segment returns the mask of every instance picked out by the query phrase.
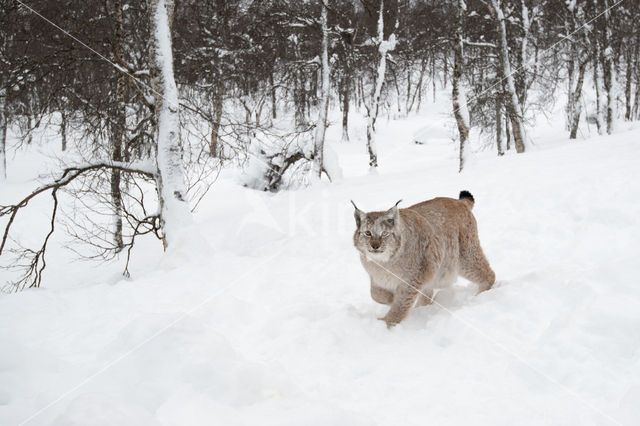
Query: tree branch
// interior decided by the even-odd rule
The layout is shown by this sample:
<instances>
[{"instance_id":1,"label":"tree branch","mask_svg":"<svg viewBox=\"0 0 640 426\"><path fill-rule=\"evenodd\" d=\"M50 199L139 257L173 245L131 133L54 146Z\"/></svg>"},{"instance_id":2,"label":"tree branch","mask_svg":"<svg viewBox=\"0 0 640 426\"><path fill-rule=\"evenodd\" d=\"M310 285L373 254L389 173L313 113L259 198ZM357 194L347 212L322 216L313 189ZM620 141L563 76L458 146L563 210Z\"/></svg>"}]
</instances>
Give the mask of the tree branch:
<instances>
[{"instance_id":1,"label":"tree branch","mask_svg":"<svg viewBox=\"0 0 640 426\"><path fill-rule=\"evenodd\" d=\"M155 173L143 164L130 164L119 162L100 162L85 165L69 167L64 170L61 176L50 183L41 186L15 204L0 206L0 217L9 215L9 219L4 229L0 243L0 255L2 255L9 237L11 228L19 211L27 206L30 201L41 194L50 191L54 202L51 214L50 227L41 247L36 251L26 248L21 253L23 257L31 257L30 261L24 266L26 270L22 277L14 284L17 290L23 289L30 280L30 287L39 287L42 279L42 274L46 266L45 254L48 243L55 230L55 223L58 205L57 191L74 181L78 177L88 172L103 169L113 169L125 172L140 174L155 179Z\"/></svg>"}]
</instances>

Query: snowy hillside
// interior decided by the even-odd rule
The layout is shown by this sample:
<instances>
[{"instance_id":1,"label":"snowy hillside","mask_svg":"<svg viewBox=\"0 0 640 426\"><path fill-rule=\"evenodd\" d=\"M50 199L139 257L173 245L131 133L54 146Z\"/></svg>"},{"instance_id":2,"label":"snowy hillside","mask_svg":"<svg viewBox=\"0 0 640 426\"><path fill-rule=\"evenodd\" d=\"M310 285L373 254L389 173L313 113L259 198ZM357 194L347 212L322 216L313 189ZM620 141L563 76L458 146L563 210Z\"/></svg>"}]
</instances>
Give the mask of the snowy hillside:
<instances>
[{"instance_id":1,"label":"snowy hillside","mask_svg":"<svg viewBox=\"0 0 640 426\"><path fill-rule=\"evenodd\" d=\"M323 182L306 189L271 194L240 187L238 172L226 171L196 212L197 229L207 242L181 241L163 255L157 242L148 241L135 247L130 281L119 275L123 259L111 264L72 263L69 251L55 249L43 288L0 296L0 423L4 425L390 425L629 425L640 424L640 299L637 237L640 233L640 184L638 174L640 129L621 128L617 134L568 142L564 131L541 123L532 136L536 144L525 154L496 157L494 151L477 151L459 175L450 121L428 111L423 116L381 123L378 136L380 169L377 175L368 175L363 122L355 125L351 143L340 145L338 124L328 130L329 141L337 152L346 178L331 184ZM389 331L379 319L387 310L369 297L369 282L350 240L354 227L350 198L365 210L386 209L402 197L404 206L436 196L456 196L462 188L473 192L482 245L499 279L494 289L475 297L475 287L461 279L454 287L437 293L435 305L414 309L406 321ZM32 184L21 171L21 154L9 166L10 181L2 191L2 201L31 189Z\"/></svg>"}]
</instances>

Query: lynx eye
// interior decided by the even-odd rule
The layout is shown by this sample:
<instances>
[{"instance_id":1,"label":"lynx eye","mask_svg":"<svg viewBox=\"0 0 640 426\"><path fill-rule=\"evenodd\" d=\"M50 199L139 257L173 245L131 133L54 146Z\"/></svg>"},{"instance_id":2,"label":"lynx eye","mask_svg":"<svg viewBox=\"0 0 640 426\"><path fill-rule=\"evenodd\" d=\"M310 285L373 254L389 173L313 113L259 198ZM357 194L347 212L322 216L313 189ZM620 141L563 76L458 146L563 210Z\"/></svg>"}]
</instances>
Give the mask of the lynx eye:
<instances>
[{"instance_id":1,"label":"lynx eye","mask_svg":"<svg viewBox=\"0 0 640 426\"><path fill-rule=\"evenodd\" d=\"M364 234L365 236L370 237L372 236L371 232L369 231L365 231Z\"/></svg>"},{"instance_id":2,"label":"lynx eye","mask_svg":"<svg viewBox=\"0 0 640 426\"><path fill-rule=\"evenodd\" d=\"M382 237L387 237L389 236L389 232L385 231L381 233Z\"/></svg>"}]
</instances>

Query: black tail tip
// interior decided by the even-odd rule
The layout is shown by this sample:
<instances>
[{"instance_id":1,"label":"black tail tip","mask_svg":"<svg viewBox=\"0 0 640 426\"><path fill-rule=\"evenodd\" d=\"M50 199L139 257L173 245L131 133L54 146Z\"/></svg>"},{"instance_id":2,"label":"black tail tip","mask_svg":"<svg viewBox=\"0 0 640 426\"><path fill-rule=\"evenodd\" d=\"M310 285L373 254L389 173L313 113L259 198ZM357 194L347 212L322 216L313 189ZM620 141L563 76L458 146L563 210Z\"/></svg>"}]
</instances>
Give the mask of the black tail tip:
<instances>
[{"instance_id":1,"label":"black tail tip","mask_svg":"<svg viewBox=\"0 0 640 426\"><path fill-rule=\"evenodd\" d=\"M460 200L464 199L468 199L469 200L473 203L475 202L475 200L473 196L469 191L464 190L460 192L459 197Z\"/></svg>"}]
</instances>

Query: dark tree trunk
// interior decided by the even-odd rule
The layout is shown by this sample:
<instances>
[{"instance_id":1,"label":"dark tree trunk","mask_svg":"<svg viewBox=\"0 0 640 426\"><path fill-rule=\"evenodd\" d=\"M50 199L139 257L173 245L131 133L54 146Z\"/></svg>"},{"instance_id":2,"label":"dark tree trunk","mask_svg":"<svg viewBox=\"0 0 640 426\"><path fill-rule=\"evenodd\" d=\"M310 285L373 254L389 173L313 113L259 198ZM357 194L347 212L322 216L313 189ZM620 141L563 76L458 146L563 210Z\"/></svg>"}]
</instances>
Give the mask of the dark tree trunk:
<instances>
[{"instance_id":1,"label":"dark tree trunk","mask_svg":"<svg viewBox=\"0 0 640 426\"><path fill-rule=\"evenodd\" d=\"M633 55L631 51L632 47L630 45L627 50L627 65L625 79L625 120L630 121L632 118L632 88L633 70L634 60Z\"/></svg>"},{"instance_id":2,"label":"dark tree trunk","mask_svg":"<svg viewBox=\"0 0 640 426\"><path fill-rule=\"evenodd\" d=\"M504 154L502 147L502 96L499 92L496 96L495 112L496 128L496 139L498 154L500 156Z\"/></svg>"},{"instance_id":3,"label":"dark tree trunk","mask_svg":"<svg viewBox=\"0 0 640 426\"><path fill-rule=\"evenodd\" d=\"M410 102L409 101L409 94L410 92L408 88L408 97L407 116L413 108L417 95L419 95L418 106L417 110L419 110L419 104L421 101L421 88L423 83L426 66L426 60L424 57L421 61L421 69L418 81L412 95Z\"/></svg>"},{"instance_id":4,"label":"dark tree trunk","mask_svg":"<svg viewBox=\"0 0 640 426\"><path fill-rule=\"evenodd\" d=\"M121 162L123 158L122 152L125 133L126 120L125 113L125 98L126 82L124 73L117 72L115 86L115 97L114 110L112 114L113 120L111 126L111 159L115 162ZM111 198L114 210L113 214L114 224L113 235L116 252L120 251L124 248L123 237L123 223L122 219L123 203L120 185L121 181L121 171L112 167L110 180ZM123 58L123 7L122 0L115 0L115 11L116 21L114 43L117 57Z\"/></svg>"},{"instance_id":5,"label":"dark tree trunk","mask_svg":"<svg viewBox=\"0 0 640 426\"><path fill-rule=\"evenodd\" d=\"M223 108L223 88L218 75L218 81L217 79L214 95L215 96L214 103L214 113L213 122L211 123L212 127L210 142L210 155L213 157L220 157L219 136L219 131L221 123Z\"/></svg>"},{"instance_id":6,"label":"dark tree trunk","mask_svg":"<svg viewBox=\"0 0 640 426\"><path fill-rule=\"evenodd\" d=\"M272 118L275 119L277 118L277 113L276 94L277 96L276 90L277 90L274 83L273 73L273 69L272 71L269 75L269 79L271 88L270 95L271 93Z\"/></svg>"},{"instance_id":7,"label":"dark tree trunk","mask_svg":"<svg viewBox=\"0 0 640 426\"><path fill-rule=\"evenodd\" d=\"M600 48L599 41L596 40L594 50L593 73L596 103L596 124L599 135L602 133L602 113L601 90L599 70L600 66Z\"/></svg>"},{"instance_id":8,"label":"dark tree trunk","mask_svg":"<svg viewBox=\"0 0 640 426\"><path fill-rule=\"evenodd\" d=\"M6 106L6 98L0 96L0 180L6 179L6 142L7 136L8 120ZM0 95L5 95L1 92Z\"/></svg>"},{"instance_id":9,"label":"dark tree trunk","mask_svg":"<svg viewBox=\"0 0 640 426\"><path fill-rule=\"evenodd\" d=\"M64 109L64 107L60 109L61 119L60 127L61 143L61 149L62 151L66 151L67 147L67 113Z\"/></svg>"},{"instance_id":10,"label":"dark tree trunk","mask_svg":"<svg viewBox=\"0 0 640 426\"><path fill-rule=\"evenodd\" d=\"M579 66L577 83L576 84L575 90L572 91L573 100L570 102L574 105L572 110L573 116L571 117L570 128L570 139L576 139L579 122L581 114L581 104L582 90L587 61L583 61Z\"/></svg>"},{"instance_id":11,"label":"dark tree trunk","mask_svg":"<svg viewBox=\"0 0 640 426\"><path fill-rule=\"evenodd\" d=\"M349 135L348 128L350 104L351 78L350 72L348 70L342 78L342 85L341 83L342 91L342 141L347 142L349 141Z\"/></svg>"},{"instance_id":12,"label":"dark tree trunk","mask_svg":"<svg viewBox=\"0 0 640 426\"><path fill-rule=\"evenodd\" d=\"M606 130L607 134L611 134L613 131L614 122L613 109L614 100L613 85L613 49L612 44L610 12L608 6L608 0L603 0L603 19L604 31L602 31L603 43L604 51L601 52L602 56L603 74L604 87L607 95L606 112L605 118L606 120Z\"/></svg>"},{"instance_id":13,"label":"dark tree trunk","mask_svg":"<svg viewBox=\"0 0 640 426\"><path fill-rule=\"evenodd\" d=\"M299 130L303 129L307 126L306 113L306 107L307 103L306 94L306 81L303 70L296 71L296 76L294 84L294 93L295 115L295 119L296 129Z\"/></svg>"}]
</instances>

